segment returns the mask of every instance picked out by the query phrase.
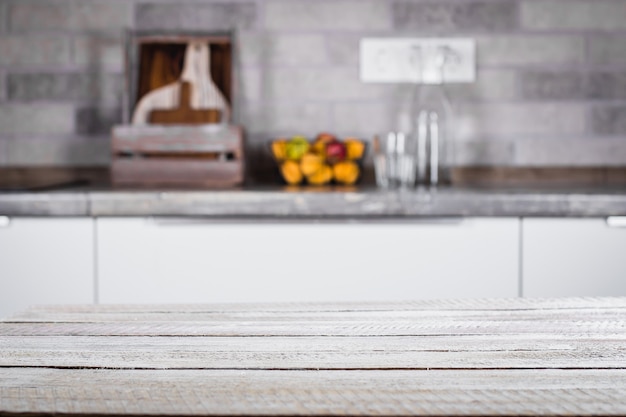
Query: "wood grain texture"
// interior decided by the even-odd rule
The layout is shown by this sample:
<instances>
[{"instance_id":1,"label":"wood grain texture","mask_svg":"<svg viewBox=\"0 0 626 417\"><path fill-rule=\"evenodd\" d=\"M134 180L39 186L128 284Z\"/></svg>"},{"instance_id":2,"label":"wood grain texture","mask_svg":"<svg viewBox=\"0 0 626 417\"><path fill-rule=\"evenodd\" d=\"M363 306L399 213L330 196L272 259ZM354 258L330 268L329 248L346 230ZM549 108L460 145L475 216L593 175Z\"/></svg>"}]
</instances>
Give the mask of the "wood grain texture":
<instances>
[{"instance_id":1,"label":"wood grain texture","mask_svg":"<svg viewBox=\"0 0 626 417\"><path fill-rule=\"evenodd\" d=\"M167 370L78 370L3 368L0 372L0 394L3 412L106 414L122 415L135 414L164 415L506 415L621 415L626 413L626 384L623 371L540 370L448 371L444 370L416 371L379 370L375 371L266 371L253 370L233 371Z\"/></svg>"},{"instance_id":2,"label":"wood grain texture","mask_svg":"<svg viewBox=\"0 0 626 417\"><path fill-rule=\"evenodd\" d=\"M151 156L150 158L129 159L125 158L115 158L111 164L111 178L116 186L133 186L139 184L144 186L153 185L174 185L225 188L243 182L244 167L241 161L208 161L203 158L167 158Z\"/></svg>"},{"instance_id":3,"label":"wood grain texture","mask_svg":"<svg viewBox=\"0 0 626 417\"><path fill-rule=\"evenodd\" d=\"M53 311L49 313L32 309L5 319L4 322L87 322L91 323L106 322L122 323L143 321L147 322L174 321L197 322L228 322L246 320L252 320L256 323L269 322L330 321L334 323L366 321L370 322L409 321L443 320L467 321L506 321L546 320L589 321L613 319L626 313L626 308L571 309L503 310L477 310L389 311L384 310L326 311L244 311L218 311L161 311L147 312L137 311L120 312L101 311L85 314L62 311ZM446 323L438 321L437 324Z\"/></svg>"},{"instance_id":4,"label":"wood grain texture","mask_svg":"<svg viewBox=\"0 0 626 417\"><path fill-rule=\"evenodd\" d=\"M430 299L388 303L383 302L303 303L230 303L206 305L202 304L186 304L170 305L164 304L106 305L72 305L34 306L23 312L14 316L18 322L29 315L40 313L46 320L56 314L72 314L84 321L95 314L106 313L118 314L131 313L168 313L166 314L217 312L279 312L283 311L294 312L323 312L388 311L392 312L407 311L411 312L420 311L431 312L445 310L461 311L492 310L512 311L523 310L578 310L599 311L609 308L626 308L626 297L574 297L570 298L536 298L478 299L474 298L430 300Z\"/></svg>"},{"instance_id":5,"label":"wood grain texture","mask_svg":"<svg viewBox=\"0 0 626 417\"><path fill-rule=\"evenodd\" d=\"M188 82L182 82L180 86L179 108L164 110L152 110L149 116L149 120L151 124L167 125L194 124L201 124L220 123L221 113L219 109L200 109L196 110L191 107L191 84Z\"/></svg>"},{"instance_id":6,"label":"wood grain texture","mask_svg":"<svg viewBox=\"0 0 626 417\"><path fill-rule=\"evenodd\" d=\"M129 83L134 84L137 78L137 97L133 97L133 107L139 99L150 91L178 80L182 72L185 49L187 43L202 40L210 44L210 73L219 88L224 94L228 101L232 103L232 50L231 39L227 36L175 35L171 36L155 35L146 35L134 33L135 41L139 47L137 51L139 66L133 69L138 72L134 78L131 73Z\"/></svg>"},{"instance_id":7,"label":"wood grain texture","mask_svg":"<svg viewBox=\"0 0 626 417\"><path fill-rule=\"evenodd\" d=\"M113 127L111 144L112 156L110 173L113 184L126 186L143 185L170 185L212 187L230 187L243 182L245 172L243 131L239 126L209 125L178 125L162 126L158 125L136 126L121 125Z\"/></svg>"},{"instance_id":8,"label":"wood grain texture","mask_svg":"<svg viewBox=\"0 0 626 417\"><path fill-rule=\"evenodd\" d=\"M0 323L0 417L21 413L67 415L398 415L626 415L626 298L571 298L559 299L430 300L401 303L236 304L215 305L125 305L35 307Z\"/></svg>"},{"instance_id":9,"label":"wood grain texture","mask_svg":"<svg viewBox=\"0 0 626 417\"><path fill-rule=\"evenodd\" d=\"M556 369L609 369L623 367L625 358L626 335L615 335L605 338L580 336L574 341L568 338L514 336L504 337L489 336L439 337L435 338L393 337L343 337L339 340L327 337L243 337L236 338L220 337L106 337L96 342L90 337L55 336L51 337L0 337L0 366L10 367L19 366L40 367L114 369L293 369L498 369L532 369L538 367Z\"/></svg>"}]
</instances>

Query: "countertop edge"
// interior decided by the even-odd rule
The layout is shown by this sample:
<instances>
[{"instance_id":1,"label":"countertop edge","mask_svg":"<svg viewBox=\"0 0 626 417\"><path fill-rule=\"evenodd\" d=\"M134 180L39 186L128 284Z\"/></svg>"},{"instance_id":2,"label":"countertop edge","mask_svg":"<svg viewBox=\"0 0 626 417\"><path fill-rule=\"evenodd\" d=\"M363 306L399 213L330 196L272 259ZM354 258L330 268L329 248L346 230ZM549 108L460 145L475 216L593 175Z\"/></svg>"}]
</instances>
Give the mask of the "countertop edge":
<instances>
[{"instance_id":1,"label":"countertop edge","mask_svg":"<svg viewBox=\"0 0 626 417\"><path fill-rule=\"evenodd\" d=\"M431 190L391 191L373 189L348 191L326 190L319 191L299 190L292 191L278 190L160 191L121 191L101 190L0 193L0 216L82 217L116 217L127 216L271 218L379 218L462 217L593 217L626 216L626 190L577 190L557 191L535 190L463 190L453 189Z\"/></svg>"}]
</instances>

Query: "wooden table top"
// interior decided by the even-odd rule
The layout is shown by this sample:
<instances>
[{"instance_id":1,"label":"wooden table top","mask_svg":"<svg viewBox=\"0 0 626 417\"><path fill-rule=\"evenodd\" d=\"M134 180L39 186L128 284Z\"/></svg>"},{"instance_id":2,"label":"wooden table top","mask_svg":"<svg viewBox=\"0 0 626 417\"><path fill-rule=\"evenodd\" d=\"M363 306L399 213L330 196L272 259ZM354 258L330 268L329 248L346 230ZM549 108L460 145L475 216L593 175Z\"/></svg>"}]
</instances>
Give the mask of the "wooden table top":
<instances>
[{"instance_id":1,"label":"wooden table top","mask_svg":"<svg viewBox=\"0 0 626 417\"><path fill-rule=\"evenodd\" d=\"M87 306L34 308L0 323L0 417L19 413L69 415L396 415L626 415L626 298L570 298L546 300L517 299L425 301L390 303L145 306Z\"/></svg>"}]
</instances>

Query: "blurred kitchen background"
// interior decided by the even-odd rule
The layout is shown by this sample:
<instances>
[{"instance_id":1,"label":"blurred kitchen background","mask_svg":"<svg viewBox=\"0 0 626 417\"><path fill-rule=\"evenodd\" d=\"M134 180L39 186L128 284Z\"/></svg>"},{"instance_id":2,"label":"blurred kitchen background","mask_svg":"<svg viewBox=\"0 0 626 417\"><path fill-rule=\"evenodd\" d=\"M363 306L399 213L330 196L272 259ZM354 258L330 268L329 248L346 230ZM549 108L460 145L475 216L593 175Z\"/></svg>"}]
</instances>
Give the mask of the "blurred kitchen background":
<instances>
[{"instance_id":1,"label":"blurred kitchen background","mask_svg":"<svg viewBox=\"0 0 626 417\"><path fill-rule=\"evenodd\" d=\"M376 133L396 128L398 109L409 86L400 84L366 84L359 81L359 40L366 37L467 37L477 39L477 82L447 86L454 107L456 127L451 164L460 167L531 168L530 175L564 176L588 183L626 182L626 19L626 2L619 0L321 0L195 1L67 0L1 0L0 7L0 164L6 174L23 167L107 168L110 157L110 128L121 121L125 83L124 66L125 30L174 31L231 31L234 35L235 121L246 129L248 177L252 183L270 178L274 165L266 146L268 139L297 133L312 137L322 130L369 139Z\"/></svg>"}]
</instances>

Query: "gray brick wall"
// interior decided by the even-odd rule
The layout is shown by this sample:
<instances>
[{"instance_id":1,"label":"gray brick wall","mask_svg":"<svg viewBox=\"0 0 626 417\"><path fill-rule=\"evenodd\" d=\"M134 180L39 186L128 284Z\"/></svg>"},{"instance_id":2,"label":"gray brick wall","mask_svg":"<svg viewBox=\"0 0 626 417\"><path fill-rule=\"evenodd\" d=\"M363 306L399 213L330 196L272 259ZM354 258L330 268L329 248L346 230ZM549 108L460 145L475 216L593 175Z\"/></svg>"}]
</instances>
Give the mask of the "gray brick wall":
<instances>
[{"instance_id":1,"label":"gray brick wall","mask_svg":"<svg viewBox=\"0 0 626 417\"><path fill-rule=\"evenodd\" d=\"M454 108L454 145L449 157L455 165L549 166L554 165L626 165L626 0L167 0L0 0L0 165L78 165L107 164L109 128L121 120L124 62L124 28L143 30L233 30L236 34L237 91L235 104L239 120L249 133L251 171L271 166L265 142L278 135L302 134L312 136L322 130L370 138L377 133L396 127L397 116L405 105L412 86L363 84L358 81L358 41L364 37L444 36L477 38L478 80L473 84L447 86Z\"/></svg>"},{"instance_id":2,"label":"gray brick wall","mask_svg":"<svg viewBox=\"0 0 626 417\"><path fill-rule=\"evenodd\" d=\"M5 141L0 141L0 167L5 167L8 163L8 146L9 142Z\"/></svg>"},{"instance_id":3,"label":"gray brick wall","mask_svg":"<svg viewBox=\"0 0 626 417\"><path fill-rule=\"evenodd\" d=\"M181 1L183 2L157 3L146 2L138 4L136 10L136 28L142 30L214 30L247 29L254 28L257 23L257 9L254 2L218 2L208 1L204 2L198 1Z\"/></svg>"},{"instance_id":4,"label":"gray brick wall","mask_svg":"<svg viewBox=\"0 0 626 417\"><path fill-rule=\"evenodd\" d=\"M32 135L57 135L72 134L74 130L74 125L75 119L74 108L71 104L59 103L16 103L6 102L0 105L0 134L9 137L17 137L21 135L27 136Z\"/></svg>"},{"instance_id":5,"label":"gray brick wall","mask_svg":"<svg viewBox=\"0 0 626 417\"><path fill-rule=\"evenodd\" d=\"M521 26L526 29L533 30L613 30L626 29L626 9L622 0L524 0L520 2Z\"/></svg>"}]
</instances>

